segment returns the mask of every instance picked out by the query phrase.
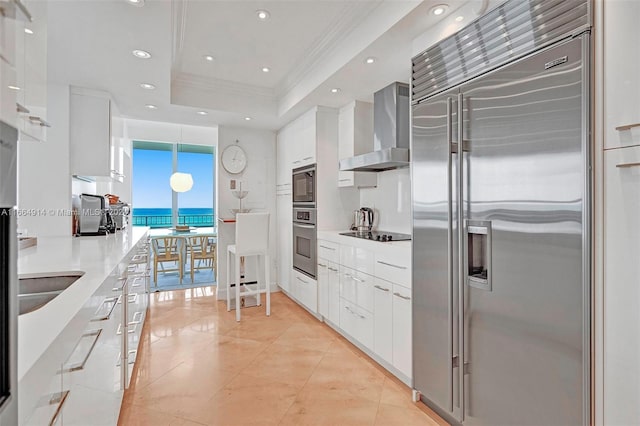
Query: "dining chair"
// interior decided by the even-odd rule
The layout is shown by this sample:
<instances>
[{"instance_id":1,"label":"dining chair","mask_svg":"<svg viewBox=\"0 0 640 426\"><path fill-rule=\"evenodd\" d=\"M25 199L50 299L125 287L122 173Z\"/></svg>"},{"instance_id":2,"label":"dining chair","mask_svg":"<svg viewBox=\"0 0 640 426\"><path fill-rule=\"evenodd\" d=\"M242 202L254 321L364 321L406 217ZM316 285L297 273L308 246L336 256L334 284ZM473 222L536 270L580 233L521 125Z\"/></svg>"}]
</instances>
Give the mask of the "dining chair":
<instances>
[{"instance_id":1,"label":"dining chair","mask_svg":"<svg viewBox=\"0 0 640 426\"><path fill-rule=\"evenodd\" d=\"M154 254L154 280L157 286L158 263L162 266L166 262L177 262L177 269L165 269L163 268L161 272L167 272L178 271L179 275L180 285L183 281L184 267L183 261L182 238L176 237L161 237L152 239L152 247Z\"/></svg>"},{"instance_id":2,"label":"dining chair","mask_svg":"<svg viewBox=\"0 0 640 426\"><path fill-rule=\"evenodd\" d=\"M212 238L208 236L189 236L187 242L188 242L190 258L190 273L192 284L194 281L194 273L196 269L211 269L212 273L216 268L215 259L216 261L216 244ZM200 265L204 261L204 266Z\"/></svg>"},{"instance_id":3,"label":"dining chair","mask_svg":"<svg viewBox=\"0 0 640 426\"><path fill-rule=\"evenodd\" d=\"M261 292L266 292L266 315L270 317L270 273L269 269L270 259L268 252L269 248L269 213L238 213L236 217L235 244L227 246L227 274L226 285L227 311L231 310L231 259L235 260L233 272L234 276L236 321L240 321L241 296L257 295L257 303L261 304L260 296ZM240 269L241 257L254 256L256 260L258 280L255 291L240 282ZM260 260L261 256L264 262L264 276L261 284L260 275Z\"/></svg>"}]
</instances>

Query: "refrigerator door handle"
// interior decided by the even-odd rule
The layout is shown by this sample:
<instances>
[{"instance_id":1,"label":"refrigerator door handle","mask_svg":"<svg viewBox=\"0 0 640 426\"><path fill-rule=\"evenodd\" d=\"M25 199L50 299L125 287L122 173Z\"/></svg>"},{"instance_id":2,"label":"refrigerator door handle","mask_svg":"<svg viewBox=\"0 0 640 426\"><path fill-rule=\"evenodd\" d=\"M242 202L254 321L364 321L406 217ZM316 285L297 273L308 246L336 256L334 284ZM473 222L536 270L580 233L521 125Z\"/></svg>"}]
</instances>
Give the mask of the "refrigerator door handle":
<instances>
[{"instance_id":1,"label":"refrigerator door handle","mask_svg":"<svg viewBox=\"0 0 640 426\"><path fill-rule=\"evenodd\" d=\"M447 176L448 184L448 260L447 268L448 282L448 357L449 386L448 393L448 408L449 412L453 412L454 396L454 388L453 384L454 378L454 374L453 370L456 366L453 358L458 358L454 353L454 322L453 318L454 312L454 303L453 299L454 295L453 252L454 242L453 229L453 162L453 158L454 149L452 115L453 111L452 98L448 96L447 101L447 121L446 125L447 133L447 141L449 145L448 164L448 172Z\"/></svg>"},{"instance_id":2,"label":"refrigerator door handle","mask_svg":"<svg viewBox=\"0 0 640 426\"><path fill-rule=\"evenodd\" d=\"M464 302L465 298L464 289L465 276L464 247L464 219L463 200L464 194L463 190L464 166L464 148L458 152L457 171L458 176L457 183L457 217L458 239L458 347L458 366L465 366L465 360L464 327L465 321ZM464 138L463 94L459 92L458 97L457 111L458 127L458 141L463 144ZM464 397L465 393L464 380L464 375L459 367L458 374L459 388L460 422L464 421L465 415L465 404Z\"/></svg>"}]
</instances>

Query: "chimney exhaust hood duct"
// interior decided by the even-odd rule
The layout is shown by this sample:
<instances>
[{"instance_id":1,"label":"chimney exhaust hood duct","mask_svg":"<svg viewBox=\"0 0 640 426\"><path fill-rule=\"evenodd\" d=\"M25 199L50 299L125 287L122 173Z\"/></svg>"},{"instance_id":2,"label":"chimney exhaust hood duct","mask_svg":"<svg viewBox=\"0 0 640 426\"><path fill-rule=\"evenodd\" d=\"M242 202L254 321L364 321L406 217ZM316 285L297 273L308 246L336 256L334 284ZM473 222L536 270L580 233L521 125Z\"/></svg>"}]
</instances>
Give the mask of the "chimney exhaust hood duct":
<instances>
[{"instance_id":1,"label":"chimney exhaust hood duct","mask_svg":"<svg viewBox=\"0 0 640 426\"><path fill-rule=\"evenodd\" d=\"M409 84L396 82L374 93L374 151L372 152L340 160L339 165L340 171L357 171L376 172L405 167L409 167L409 109L410 105L409 94Z\"/></svg>"}]
</instances>

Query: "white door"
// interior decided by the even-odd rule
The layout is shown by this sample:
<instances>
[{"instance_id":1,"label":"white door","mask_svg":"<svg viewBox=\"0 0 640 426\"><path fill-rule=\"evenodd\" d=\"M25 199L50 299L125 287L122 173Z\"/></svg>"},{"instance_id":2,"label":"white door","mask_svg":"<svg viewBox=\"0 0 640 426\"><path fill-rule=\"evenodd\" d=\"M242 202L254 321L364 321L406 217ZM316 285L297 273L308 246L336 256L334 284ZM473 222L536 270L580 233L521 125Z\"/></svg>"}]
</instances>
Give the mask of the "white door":
<instances>
[{"instance_id":1,"label":"white door","mask_svg":"<svg viewBox=\"0 0 640 426\"><path fill-rule=\"evenodd\" d=\"M374 289L374 352L383 359L392 365L393 361L392 341L393 316L392 308L393 304L392 284L379 278L375 278Z\"/></svg>"}]
</instances>

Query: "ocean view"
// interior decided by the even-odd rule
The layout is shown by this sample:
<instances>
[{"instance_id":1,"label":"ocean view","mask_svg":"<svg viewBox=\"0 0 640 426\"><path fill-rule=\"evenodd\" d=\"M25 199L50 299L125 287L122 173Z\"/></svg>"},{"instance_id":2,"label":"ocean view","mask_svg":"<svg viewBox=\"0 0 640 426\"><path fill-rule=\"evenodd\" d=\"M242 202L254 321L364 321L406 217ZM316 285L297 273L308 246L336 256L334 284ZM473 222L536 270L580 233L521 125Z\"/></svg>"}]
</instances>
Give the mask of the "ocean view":
<instances>
[{"instance_id":1,"label":"ocean view","mask_svg":"<svg viewBox=\"0 0 640 426\"><path fill-rule=\"evenodd\" d=\"M135 226L149 226L153 228L157 228L170 227L172 218L172 208L134 208L132 212L132 224ZM209 227L214 226L214 212L213 208L180 208L178 215L178 224L183 225L188 225L196 227Z\"/></svg>"}]
</instances>

